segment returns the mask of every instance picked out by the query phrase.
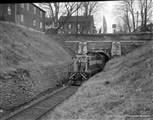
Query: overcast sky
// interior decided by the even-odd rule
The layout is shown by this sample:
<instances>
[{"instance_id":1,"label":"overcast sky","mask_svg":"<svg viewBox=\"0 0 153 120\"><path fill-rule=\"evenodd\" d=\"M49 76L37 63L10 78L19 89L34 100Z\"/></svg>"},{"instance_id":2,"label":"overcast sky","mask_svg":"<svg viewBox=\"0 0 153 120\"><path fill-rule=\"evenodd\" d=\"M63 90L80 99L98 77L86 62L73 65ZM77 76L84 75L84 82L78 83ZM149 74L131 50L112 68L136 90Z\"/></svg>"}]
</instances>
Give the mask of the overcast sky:
<instances>
[{"instance_id":1,"label":"overcast sky","mask_svg":"<svg viewBox=\"0 0 153 120\"><path fill-rule=\"evenodd\" d=\"M96 28L99 29L102 25L103 14L105 16L107 24L107 32L111 33L112 31L112 24L115 24L116 23L115 18L116 20L116 17L113 13L114 9L117 4L119 4L119 2L117 1L106 1L102 2L99 2L99 5L97 7L97 11L94 15L94 19Z\"/></svg>"},{"instance_id":2,"label":"overcast sky","mask_svg":"<svg viewBox=\"0 0 153 120\"><path fill-rule=\"evenodd\" d=\"M93 13L94 19L94 23L98 31L100 29L103 23L103 16L105 16L107 24L107 31L108 33L112 33L113 32L112 28L112 24L115 24L116 23L115 18L116 20L116 16L113 14L115 6L118 4L119 4L120 1L100 1L102 2L98 2L98 4L96 6L95 11L97 11ZM79 14L79 15L83 15L83 14L80 9ZM77 13L73 14L76 15L76 14Z\"/></svg>"}]
</instances>

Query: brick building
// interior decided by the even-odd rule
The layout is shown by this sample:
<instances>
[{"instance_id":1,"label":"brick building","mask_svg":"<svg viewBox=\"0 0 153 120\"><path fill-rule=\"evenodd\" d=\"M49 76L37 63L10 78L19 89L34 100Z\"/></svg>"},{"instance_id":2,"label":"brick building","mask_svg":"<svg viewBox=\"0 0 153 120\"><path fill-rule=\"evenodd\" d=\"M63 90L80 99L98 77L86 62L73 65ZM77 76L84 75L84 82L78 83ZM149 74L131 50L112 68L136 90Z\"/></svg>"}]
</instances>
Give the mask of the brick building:
<instances>
[{"instance_id":1,"label":"brick building","mask_svg":"<svg viewBox=\"0 0 153 120\"><path fill-rule=\"evenodd\" d=\"M18 25L20 25L40 31L45 31L45 11L40 8L34 4L32 3L23 3L19 4L0 4L0 20L3 21L7 21L15 23Z\"/></svg>"},{"instance_id":2,"label":"brick building","mask_svg":"<svg viewBox=\"0 0 153 120\"><path fill-rule=\"evenodd\" d=\"M91 34L95 33L95 29L93 16L72 16L68 17L64 16L61 16L59 20L59 24L61 24L62 25L58 32L59 33L74 34L76 33L81 34Z\"/></svg>"}]
</instances>

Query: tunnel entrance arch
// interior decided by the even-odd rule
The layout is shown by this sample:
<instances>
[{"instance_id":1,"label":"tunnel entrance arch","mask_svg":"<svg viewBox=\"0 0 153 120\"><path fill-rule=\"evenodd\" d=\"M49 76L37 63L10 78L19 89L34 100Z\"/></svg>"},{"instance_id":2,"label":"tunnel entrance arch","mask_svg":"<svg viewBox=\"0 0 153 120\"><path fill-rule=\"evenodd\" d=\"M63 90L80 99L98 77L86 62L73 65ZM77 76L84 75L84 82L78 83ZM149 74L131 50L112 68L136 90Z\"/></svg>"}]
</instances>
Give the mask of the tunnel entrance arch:
<instances>
[{"instance_id":1,"label":"tunnel entrance arch","mask_svg":"<svg viewBox=\"0 0 153 120\"><path fill-rule=\"evenodd\" d=\"M107 62L110 58L110 56L104 52L95 52L101 56L104 56L106 61L104 62Z\"/></svg>"},{"instance_id":2,"label":"tunnel entrance arch","mask_svg":"<svg viewBox=\"0 0 153 120\"><path fill-rule=\"evenodd\" d=\"M109 49L105 48L106 49L93 49L89 52L92 52L100 55L101 56L105 56L106 60L108 61L111 57L111 51Z\"/></svg>"}]
</instances>

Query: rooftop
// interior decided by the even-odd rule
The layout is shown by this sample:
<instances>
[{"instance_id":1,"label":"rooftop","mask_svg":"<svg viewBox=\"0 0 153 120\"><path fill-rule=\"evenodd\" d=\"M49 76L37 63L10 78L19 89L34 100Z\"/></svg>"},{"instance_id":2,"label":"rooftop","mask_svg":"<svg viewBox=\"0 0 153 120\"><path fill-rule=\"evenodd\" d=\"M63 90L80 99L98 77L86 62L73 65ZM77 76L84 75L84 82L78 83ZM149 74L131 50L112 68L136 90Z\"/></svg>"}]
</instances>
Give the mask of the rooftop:
<instances>
[{"instance_id":1,"label":"rooftop","mask_svg":"<svg viewBox=\"0 0 153 120\"><path fill-rule=\"evenodd\" d=\"M74 22L77 21L78 18L78 22L84 22L85 21L85 22L92 22L93 21L93 15L92 16L70 16L70 17L67 17L67 16L62 16L60 17L59 22L63 22L66 21L66 22ZM79 17L77 18L77 17ZM66 20L67 19L67 20Z\"/></svg>"},{"instance_id":2,"label":"rooftop","mask_svg":"<svg viewBox=\"0 0 153 120\"><path fill-rule=\"evenodd\" d=\"M33 5L39 9L44 12L47 12L41 7L40 6L38 3L32 3L32 5Z\"/></svg>"}]
</instances>

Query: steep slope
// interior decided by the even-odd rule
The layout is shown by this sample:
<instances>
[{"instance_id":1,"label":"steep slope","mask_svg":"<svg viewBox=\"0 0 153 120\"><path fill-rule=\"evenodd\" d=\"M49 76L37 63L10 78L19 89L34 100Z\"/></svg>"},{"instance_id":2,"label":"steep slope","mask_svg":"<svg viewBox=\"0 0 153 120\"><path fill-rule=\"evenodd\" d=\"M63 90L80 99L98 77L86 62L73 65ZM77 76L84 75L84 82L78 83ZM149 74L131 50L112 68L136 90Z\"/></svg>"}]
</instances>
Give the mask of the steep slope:
<instances>
[{"instance_id":1,"label":"steep slope","mask_svg":"<svg viewBox=\"0 0 153 120\"><path fill-rule=\"evenodd\" d=\"M151 42L142 47L136 49L125 56L124 56L110 60L106 65L104 71L96 75L82 85L74 95L56 108L55 110L46 116L43 120L59 120L72 119L95 120L147 120L153 118L153 106L152 102L153 94L153 55L153 42Z\"/></svg>"},{"instance_id":2,"label":"steep slope","mask_svg":"<svg viewBox=\"0 0 153 120\"><path fill-rule=\"evenodd\" d=\"M23 103L28 101L44 90L55 87L57 80L61 79L65 73L67 69L67 63L68 65L71 61L71 57L55 40L50 37L42 33L32 31L18 27L17 26L1 22L0 23L0 108L9 109L15 106L17 106Z\"/></svg>"}]
</instances>

